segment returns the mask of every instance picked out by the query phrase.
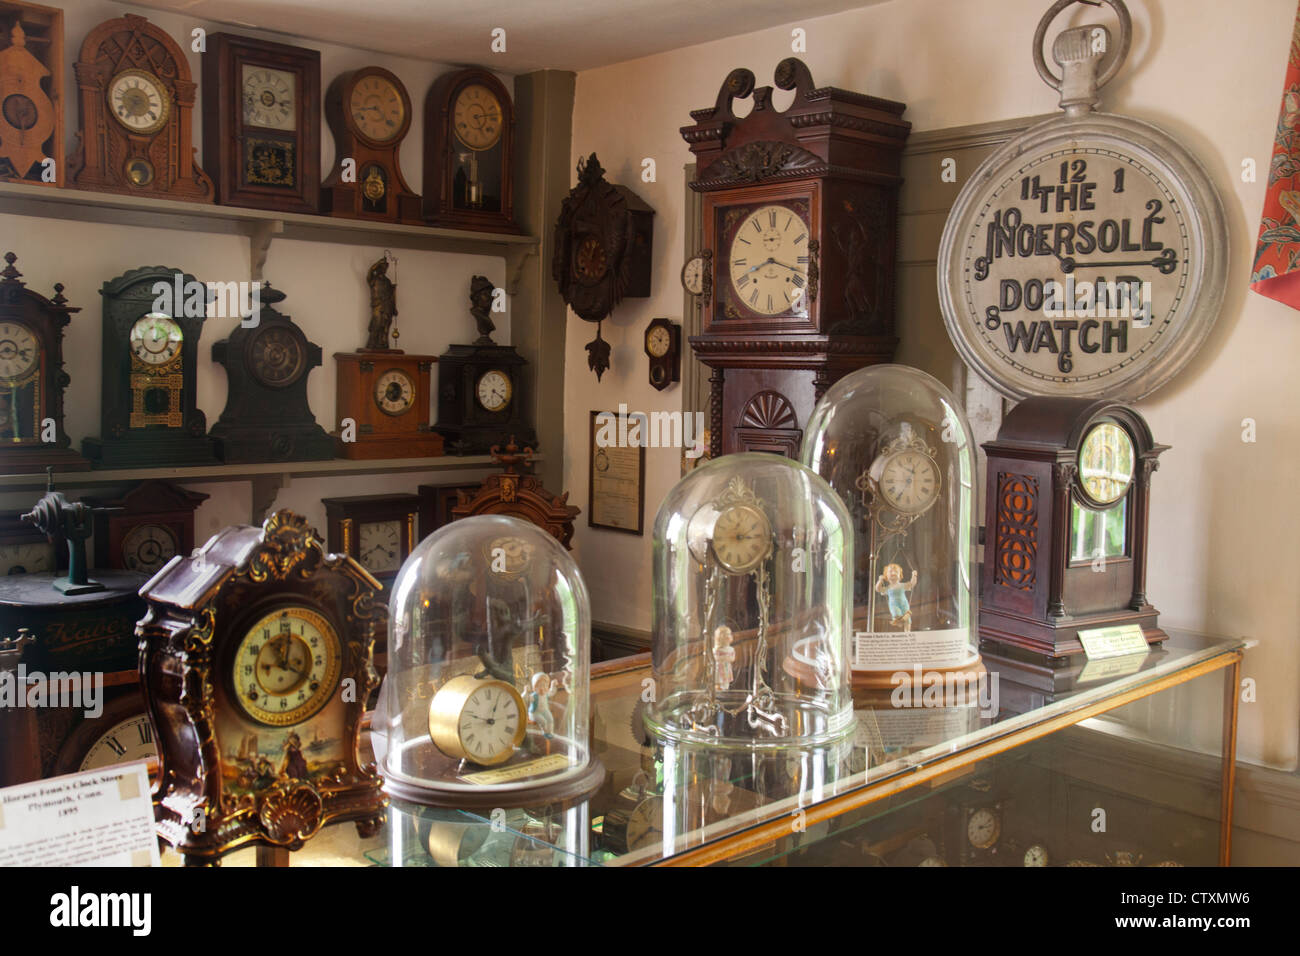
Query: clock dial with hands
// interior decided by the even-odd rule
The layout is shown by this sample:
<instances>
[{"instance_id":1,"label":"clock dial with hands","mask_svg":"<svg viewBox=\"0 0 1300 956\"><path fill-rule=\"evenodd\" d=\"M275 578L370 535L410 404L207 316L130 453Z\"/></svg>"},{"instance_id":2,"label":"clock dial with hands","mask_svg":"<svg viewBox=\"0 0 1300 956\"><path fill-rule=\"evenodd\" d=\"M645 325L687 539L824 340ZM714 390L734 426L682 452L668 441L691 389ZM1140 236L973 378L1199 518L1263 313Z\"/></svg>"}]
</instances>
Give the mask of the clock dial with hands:
<instances>
[{"instance_id":1,"label":"clock dial with hands","mask_svg":"<svg viewBox=\"0 0 1300 956\"><path fill-rule=\"evenodd\" d=\"M733 291L748 308L765 316L806 312L805 291L807 287L809 256L809 227L799 214L787 206L769 205L752 212L740 223L733 236L728 265Z\"/></svg>"},{"instance_id":2,"label":"clock dial with hands","mask_svg":"<svg viewBox=\"0 0 1300 956\"><path fill-rule=\"evenodd\" d=\"M480 679L470 675L462 675L447 681L434 695L429 707L430 735L435 745L446 756L484 766L494 766L506 762L526 738L527 721L523 699L512 685L496 679Z\"/></svg>"}]
</instances>

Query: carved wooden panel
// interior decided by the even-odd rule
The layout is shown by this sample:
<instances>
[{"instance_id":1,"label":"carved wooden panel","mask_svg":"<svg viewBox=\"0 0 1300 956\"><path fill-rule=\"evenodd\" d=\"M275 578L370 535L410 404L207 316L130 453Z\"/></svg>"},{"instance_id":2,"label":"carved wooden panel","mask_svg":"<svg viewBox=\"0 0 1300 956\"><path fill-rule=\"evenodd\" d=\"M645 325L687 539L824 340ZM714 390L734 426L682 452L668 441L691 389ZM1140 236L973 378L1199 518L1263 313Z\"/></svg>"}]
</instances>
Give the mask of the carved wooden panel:
<instances>
[{"instance_id":1,"label":"carved wooden panel","mask_svg":"<svg viewBox=\"0 0 1300 956\"><path fill-rule=\"evenodd\" d=\"M1039 512L1039 484L1036 478L1022 474L999 472L998 477L994 578L999 586L1024 591L1032 591L1036 583Z\"/></svg>"}]
</instances>

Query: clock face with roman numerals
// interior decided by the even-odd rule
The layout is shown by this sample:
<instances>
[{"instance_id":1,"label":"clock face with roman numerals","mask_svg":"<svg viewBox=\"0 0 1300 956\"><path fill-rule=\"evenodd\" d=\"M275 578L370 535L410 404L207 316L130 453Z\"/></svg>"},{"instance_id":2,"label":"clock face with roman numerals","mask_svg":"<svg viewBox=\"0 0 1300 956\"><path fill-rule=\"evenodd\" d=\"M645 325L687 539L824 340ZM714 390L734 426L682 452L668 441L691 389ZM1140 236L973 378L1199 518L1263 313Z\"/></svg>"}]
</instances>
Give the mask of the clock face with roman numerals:
<instances>
[{"instance_id":1,"label":"clock face with roman numerals","mask_svg":"<svg viewBox=\"0 0 1300 956\"><path fill-rule=\"evenodd\" d=\"M764 317L807 314L806 294L808 278L810 229L804 216L793 205L771 204L762 206L748 213L732 230L725 267L733 300L745 309ZM728 218L736 218L736 210L728 210Z\"/></svg>"},{"instance_id":2,"label":"clock face with roman numerals","mask_svg":"<svg viewBox=\"0 0 1300 956\"><path fill-rule=\"evenodd\" d=\"M149 761L151 773L157 763L157 751L151 722L147 714L142 713L118 722L94 740L87 750L78 767L80 771L94 770L118 764L142 761Z\"/></svg>"}]
</instances>

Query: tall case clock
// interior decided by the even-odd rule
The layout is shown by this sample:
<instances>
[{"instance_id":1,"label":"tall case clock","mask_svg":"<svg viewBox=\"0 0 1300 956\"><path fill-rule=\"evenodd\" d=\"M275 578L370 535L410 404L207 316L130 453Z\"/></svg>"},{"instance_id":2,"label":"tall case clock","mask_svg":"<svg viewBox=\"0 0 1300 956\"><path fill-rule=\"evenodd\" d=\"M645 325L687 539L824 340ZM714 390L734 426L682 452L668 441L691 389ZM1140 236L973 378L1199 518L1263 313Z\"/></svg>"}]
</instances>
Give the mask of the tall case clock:
<instances>
[{"instance_id":1,"label":"tall case clock","mask_svg":"<svg viewBox=\"0 0 1300 956\"><path fill-rule=\"evenodd\" d=\"M211 464L217 462L214 441L206 435L206 417L196 404L198 342L203 329L208 292L207 287L182 270L157 265L133 269L103 285L101 437L84 439L82 452L99 467L149 467ZM155 286L180 291L161 297ZM159 299L168 299L168 311L158 310Z\"/></svg>"},{"instance_id":2,"label":"tall case clock","mask_svg":"<svg viewBox=\"0 0 1300 956\"><path fill-rule=\"evenodd\" d=\"M806 64L793 56L777 64L775 86L795 95L784 113L773 108L771 87L756 87L754 73L744 68L730 72L713 107L691 112L695 123L680 130L697 159L697 177L690 187L702 195L704 260L711 271L708 296L702 296L701 333L689 339L696 354L710 369L711 455L763 450L797 457L804 424L824 390L850 370L890 360L897 342L894 332L894 264L900 157L911 124L901 119L905 104L829 87L815 87ZM732 110L735 99L752 97L753 109L742 119Z\"/></svg>"}]
</instances>

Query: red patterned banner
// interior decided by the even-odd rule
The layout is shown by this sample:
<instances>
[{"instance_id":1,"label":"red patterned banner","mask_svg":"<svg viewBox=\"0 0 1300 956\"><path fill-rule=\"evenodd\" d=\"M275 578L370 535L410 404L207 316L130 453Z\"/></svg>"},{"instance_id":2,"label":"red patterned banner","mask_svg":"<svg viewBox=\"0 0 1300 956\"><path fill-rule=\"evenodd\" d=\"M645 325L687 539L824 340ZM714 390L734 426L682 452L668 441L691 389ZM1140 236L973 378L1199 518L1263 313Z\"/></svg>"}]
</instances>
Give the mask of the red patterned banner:
<instances>
[{"instance_id":1,"label":"red patterned banner","mask_svg":"<svg viewBox=\"0 0 1300 956\"><path fill-rule=\"evenodd\" d=\"M1300 9L1295 22L1273 152L1269 168L1268 185L1251 279L1251 287L1258 293L1300 309Z\"/></svg>"}]
</instances>

